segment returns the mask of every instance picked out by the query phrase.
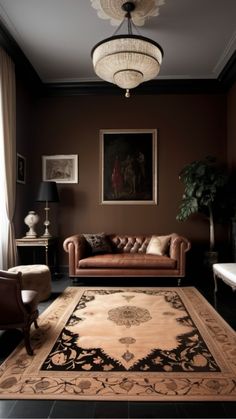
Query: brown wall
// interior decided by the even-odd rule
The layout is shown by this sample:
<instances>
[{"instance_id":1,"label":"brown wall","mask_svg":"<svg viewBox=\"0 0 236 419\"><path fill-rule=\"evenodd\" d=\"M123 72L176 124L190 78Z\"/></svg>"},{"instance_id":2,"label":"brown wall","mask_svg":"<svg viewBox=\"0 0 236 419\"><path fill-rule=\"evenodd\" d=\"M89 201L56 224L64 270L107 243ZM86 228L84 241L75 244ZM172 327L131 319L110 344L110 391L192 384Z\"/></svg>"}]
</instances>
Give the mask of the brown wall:
<instances>
[{"instance_id":1,"label":"brown wall","mask_svg":"<svg viewBox=\"0 0 236 419\"><path fill-rule=\"evenodd\" d=\"M236 82L233 87L230 90L228 94L227 107L227 140L228 138L227 150L228 162L230 170L236 171Z\"/></svg>"},{"instance_id":2,"label":"brown wall","mask_svg":"<svg viewBox=\"0 0 236 419\"><path fill-rule=\"evenodd\" d=\"M53 154L79 154L79 184L58 184L60 196L60 204L51 204L51 218L62 242L65 237L78 232L88 232L147 233L165 234L175 231L187 236L194 242L208 243L208 223L197 217L183 223L177 223L176 216L183 189L178 177L180 170L189 162L210 155L216 156L219 161L226 162L226 97L222 95L175 95L133 96L129 99L125 99L121 92L121 96L86 96L42 98L38 101L35 111L32 140L33 141L32 164L31 208L42 213L42 205L33 201L41 178L41 156ZM99 186L99 129L125 129L154 128L158 129L158 205L100 205ZM61 264L67 264L67 256L61 249ZM218 228L218 239L222 239L223 229Z\"/></svg>"}]
</instances>

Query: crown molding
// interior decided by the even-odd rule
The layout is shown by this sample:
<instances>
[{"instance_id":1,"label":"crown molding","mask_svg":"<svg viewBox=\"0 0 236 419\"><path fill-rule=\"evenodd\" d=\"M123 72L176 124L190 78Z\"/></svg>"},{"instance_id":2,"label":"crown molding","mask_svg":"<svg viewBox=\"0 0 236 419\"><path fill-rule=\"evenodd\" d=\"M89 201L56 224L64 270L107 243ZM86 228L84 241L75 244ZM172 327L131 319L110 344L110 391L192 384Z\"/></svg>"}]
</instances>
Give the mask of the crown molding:
<instances>
[{"instance_id":1,"label":"crown molding","mask_svg":"<svg viewBox=\"0 0 236 419\"><path fill-rule=\"evenodd\" d=\"M225 92L223 85L216 79L189 79L187 80L180 79L176 80L152 80L140 85L131 91L131 96L139 95L172 94L201 94L205 93L210 94L217 94ZM43 89L42 94L45 96L67 96L90 95L113 95L124 96L125 91L113 84L102 81L96 82L88 82L54 83L47 83L43 84Z\"/></svg>"},{"instance_id":2,"label":"crown molding","mask_svg":"<svg viewBox=\"0 0 236 419\"><path fill-rule=\"evenodd\" d=\"M236 51L234 51L234 52L229 60L221 72L218 77L219 82L223 85L225 90L227 91L235 83L236 79Z\"/></svg>"},{"instance_id":3,"label":"crown molding","mask_svg":"<svg viewBox=\"0 0 236 419\"><path fill-rule=\"evenodd\" d=\"M103 81L89 82L70 82L48 83L43 83L27 58L21 49L2 22L0 22L0 44L12 58L15 63L16 69L16 73L26 81L34 91L41 96L66 96L89 95L117 95L119 96L123 94L122 90L115 85ZM157 79L146 82L137 87L130 95L141 95L146 94L150 95L161 94L213 94L226 93L236 81L236 51L235 51L217 79Z\"/></svg>"},{"instance_id":4,"label":"crown molding","mask_svg":"<svg viewBox=\"0 0 236 419\"><path fill-rule=\"evenodd\" d=\"M31 64L19 46L1 21L0 22L0 44L12 59L14 61L16 70L16 75L25 80L29 84L33 91L39 91L42 85L41 80Z\"/></svg>"}]
</instances>

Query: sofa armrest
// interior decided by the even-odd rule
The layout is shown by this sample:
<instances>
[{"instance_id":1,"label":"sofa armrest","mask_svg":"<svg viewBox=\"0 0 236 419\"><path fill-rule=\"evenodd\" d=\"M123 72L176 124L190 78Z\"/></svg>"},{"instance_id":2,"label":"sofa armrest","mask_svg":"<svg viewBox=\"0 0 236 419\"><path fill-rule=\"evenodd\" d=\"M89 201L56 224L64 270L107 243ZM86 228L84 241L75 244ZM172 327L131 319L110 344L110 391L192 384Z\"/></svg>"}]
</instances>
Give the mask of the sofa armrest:
<instances>
[{"instance_id":1,"label":"sofa armrest","mask_svg":"<svg viewBox=\"0 0 236 419\"><path fill-rule=\"evenodd\" d=\"M171 238L170 249L170 256L171 258L176 260L177 262L177 268L179 271L179 275L181 276L185 276L186 260L186 252L190 250L191 246L191 245L188 239L182 236L176 235L178 234L173 234Z\"/></svg>"},{"instance_id":2,"label":"sofa armrest","mask_svg":"<svg viewBox=\"0 0 236 419\"><path fill-rule=\"evenodd\" d=\"M75 276L76 274L76 270L78 266L79 260L85 257L86 257L86 241L83 235L79 234L76 234L65 239L63 243L63 247L65 251L69 253L69 276Z\"/></svg>"}]
</instances>

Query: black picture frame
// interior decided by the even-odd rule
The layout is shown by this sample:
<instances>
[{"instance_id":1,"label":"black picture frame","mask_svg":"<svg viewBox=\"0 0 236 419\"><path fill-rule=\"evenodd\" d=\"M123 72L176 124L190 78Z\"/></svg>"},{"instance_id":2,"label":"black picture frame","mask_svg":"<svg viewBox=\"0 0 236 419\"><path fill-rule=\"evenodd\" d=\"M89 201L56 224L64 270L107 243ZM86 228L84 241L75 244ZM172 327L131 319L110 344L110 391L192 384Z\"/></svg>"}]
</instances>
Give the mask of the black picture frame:
<instances>
[{"instance_id":1,"label":"black picture frame","mask_svg":"<svg viewBox=\"0 0 236 419\"><path fill-rule=\"evenodd\" d=\"M26 158L22 155L18 153L17 152L16 161L16 179L17 183L25 184L26 182Z\"/></svg>"}]
</instances>

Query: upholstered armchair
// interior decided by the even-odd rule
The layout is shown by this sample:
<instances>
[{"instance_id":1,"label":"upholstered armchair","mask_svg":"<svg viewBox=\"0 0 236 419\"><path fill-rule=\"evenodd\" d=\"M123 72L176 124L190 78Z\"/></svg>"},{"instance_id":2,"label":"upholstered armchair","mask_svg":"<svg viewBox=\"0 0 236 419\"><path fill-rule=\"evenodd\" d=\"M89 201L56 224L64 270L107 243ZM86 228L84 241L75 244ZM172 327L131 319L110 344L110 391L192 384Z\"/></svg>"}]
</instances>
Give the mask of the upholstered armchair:
<instances>
[{"instance_id":1,"label":"upholstered armchair","mask_svg":"<svg viewBox=\"0 0 236 419\"><path fill-rule=\"evenodd\" d=\"M30 290L22 290L21 272L15 273L11 273L3 271L0 271L0 330L4 330L16 328L23 331L26 350L29 355L33 355L33 351L30 342L30 329L32 322L38 329L37 319L38 315L38 311L37 307L38 303L38 295L36 291Z\"/></svg>"}]
</instances>

